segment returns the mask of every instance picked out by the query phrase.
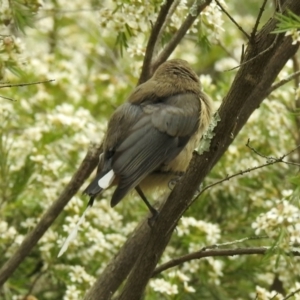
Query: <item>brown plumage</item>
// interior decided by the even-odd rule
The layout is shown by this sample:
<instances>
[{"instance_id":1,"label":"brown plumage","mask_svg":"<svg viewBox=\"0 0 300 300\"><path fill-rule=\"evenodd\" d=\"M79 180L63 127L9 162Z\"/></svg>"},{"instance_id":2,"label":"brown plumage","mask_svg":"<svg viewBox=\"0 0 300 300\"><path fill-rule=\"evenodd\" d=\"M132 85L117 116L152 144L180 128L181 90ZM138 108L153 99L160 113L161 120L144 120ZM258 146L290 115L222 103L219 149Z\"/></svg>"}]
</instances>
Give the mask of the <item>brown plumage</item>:
<instances>
[{"instance_id":1,"label":"brown plumage","mask_svg":"<svg viewBox=\"0 0 300 300\"><path fill-rule=\"evenodd\" d=\"M78 228L83 221L87 211L92 205L95 197L105 189L113 185L117 185L111 200L111 207L115 206L131 190L135 188L154 216L149 222L151 226L157 215L157 211L152 207L142 191L159 187L168 188L169 182L178 179L186 170L192 157L192 152L199 143L201 136L208 126L211 119L212 112L211 101L201 90L198 77L185 60L174 59L166 62L159 67L151 79L135 88L128 100L115 111L111 117L103 144L103 152L100 157L97 175L84 192L91 197L87 208L70 234L66 239L58 255L61 256L66 250L71 241L75 238Z\"/></svg>"},{"instance_id":2,"label":"brown plumage","mask_svg":"<svg viewBox=\"0 0 300 300\"><path fill-rule=\"evenodd\" d=\"M125 104L121 105L113 114L108 124L108 129L104 139L103 150L96 177L84 192L92 198L88 204L92 205L94 198L104 189L112 185L118 185L111 199L111 207L115 206L130 190L138 186L143 190L154 187L162 186L167 188L169 182L185 172L191 159L193 151L199 142L204 131L210 122L212 111L210 99L201 91L198 77L185 60L174 59L166 62L159 67L151 79L135 88Z\"/></svg>"}]
</instances>

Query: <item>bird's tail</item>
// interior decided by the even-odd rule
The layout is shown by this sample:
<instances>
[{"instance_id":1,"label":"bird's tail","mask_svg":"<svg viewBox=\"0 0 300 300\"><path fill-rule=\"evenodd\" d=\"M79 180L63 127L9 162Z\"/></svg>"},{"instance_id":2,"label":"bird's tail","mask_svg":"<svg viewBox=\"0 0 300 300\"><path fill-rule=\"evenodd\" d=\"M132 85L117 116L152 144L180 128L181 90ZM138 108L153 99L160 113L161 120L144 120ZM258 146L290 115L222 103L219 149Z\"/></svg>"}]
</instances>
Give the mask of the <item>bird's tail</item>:
<instances>
[{"instance_id":1,"label":"bird's tail","mask_svg":"<svg viewBox=\"0 0 300 300\"><path fill-rule=\"evenodd\" d=\"M78 230L80 226L84 221L85 220L85 216L87 212L90 207L89 205L88 205L80 218L68 236L65 240L58 254L58 257L60 257L67 249L69 245L76 237Z\"/></svg>"},{"instance_id":2,"label":"bird's tail","mask_svg":"<svg viewBox=\"0 0 300 300\"><path fill-rule=\"evenodd\" d=\"M102 192L102 191L110 186L115 178L115 175L112 169L109 171L103 174L103 172L99 173L96 177L91 183L84 191L83 193L89 195L90 197L87 207L82 215L68 236L65 240L59 252L58 257L62 255L67 249L69 245L75 238L79 229L80 225L84 222L85 216L88 210L93 204L95 197Z\"/></svg>"},{"instance_id":3,"label":"bird's tail","mask_svg":"<svg viewBox=\"0 0 300 300\"><path fill-rule=\"evenodd\" d=\"M103 172L100 172L96 177L87 187L84 191L83 193L88 195L90 196L90 200L88 204L90 206L94 205L93 204L94 198L104 190L110 186L115 178L115 174L113 170L112 169L107 172L103 174Z\"/></svg>"}]
</instances>

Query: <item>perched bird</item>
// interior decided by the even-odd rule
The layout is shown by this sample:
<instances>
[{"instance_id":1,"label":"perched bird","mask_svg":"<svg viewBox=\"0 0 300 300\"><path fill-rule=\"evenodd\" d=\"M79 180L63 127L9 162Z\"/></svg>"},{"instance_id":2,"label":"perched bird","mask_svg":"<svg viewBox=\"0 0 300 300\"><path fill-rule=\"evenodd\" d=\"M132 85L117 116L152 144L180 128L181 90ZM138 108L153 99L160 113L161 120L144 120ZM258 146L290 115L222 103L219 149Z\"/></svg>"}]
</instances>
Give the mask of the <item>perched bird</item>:
<instances>
[{"instance_id":1,"label":"perched bird","mask_svg":"<svg viewBox=\"0 0 300 300\"><path fill-rule=\"evenodd\" d=\"M126 103L117 108L110 119L103 143L103 152L100 156L97 174L94 179L83 192L91 197L87 207L91 207L96 196L111 186L116 185L111 201L112 208L118 204L129 191L135 188L152 213L154 219L158 213L150 204L145 196L143 191L153 188L162 187L168 188L168 184L184 174L192 157L192 152L198 144L203 133L207 128L210 122L212 114L212 107L210 98L202 92L198 76L191 68L185 60L173 59L162 64L148 81L136 87L129 97ZM75 234L69 236L71 240L76 233L76 227ZM78 223L82 222L84 215Z\"/></svg>"}]
</instances>

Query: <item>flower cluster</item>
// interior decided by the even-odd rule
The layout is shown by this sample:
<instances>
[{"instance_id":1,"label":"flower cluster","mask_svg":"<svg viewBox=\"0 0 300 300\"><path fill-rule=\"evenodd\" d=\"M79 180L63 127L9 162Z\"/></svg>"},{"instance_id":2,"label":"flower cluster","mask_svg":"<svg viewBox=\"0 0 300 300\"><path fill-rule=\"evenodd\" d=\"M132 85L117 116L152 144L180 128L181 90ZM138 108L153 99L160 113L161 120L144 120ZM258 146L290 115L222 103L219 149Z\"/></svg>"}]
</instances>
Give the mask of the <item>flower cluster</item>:
<instances>
[{"instance_id":1,"label":"flower cluster","mask_svg":"<svg viewBox=\"0 0 300 300\"><path fill-rule=\"evenodd\" d=\"M0 98L0 202L1 210L0 235L1 265L14 253L26 235L39 221L42 215L63 191L85 155L90 142L100 143L104 134L108 117L116 107L126 99L138 78L149 35L163 1L103 1L95 7L95 1L68 0L48 1L3 1L0 6L0 79L13 83L55 80L50 83L1 90L0 95L17 101ZM12 276L12 284L4 285L5 298L23 299L30 287L30 298L76 300L81 298L123 244L146 213L144 205L132 194L116 208L112 209L109 203L112 191L106 191L88 212L76 238L62 257L57 258L60 247L86 206L88 199L79 192L67 205L50 229L46 232L23 265L27 277L25 283L19 272ZM289 199L291 186L287 178L292 169L282 164L268 169L261 169L219 184L203 193L180 221L162 258L162 263L219 242L238 239L263 232L276 239L283 231L282 248L299 243L299 207ZM261 258L234 257L234 259L210 258L187 262L176 268L160 274L161 278L152 279L146 292L147 299L151 300L159 297L183 299L188 296L198 299L209 299L211 289L221 300L225 292L229 299L245 299L256 294L262 299L276 295L265 288L273 283L275 271L287 292L291 292L299 288L297 277L300 272L297 258L292 258L293 262L275 257L267 258L268 266L261 265ZM190 29L173 55L188 60L198 73L205 71L200 77L203 90L213 98L217 108L230 88L235 72L223 72L238 65L243 38L236 27L226 18L213 0ZM238 136L236 130L232 129L231 136L234 141L223 158L219 161L203 184L205 186L236 172L256 166L266 161L244 146L250 137L253 146L263 154L277 157L290 151L298 131L295 120L287 111L296 92L288 85L273 93L254 113ZM10 2L22 3L29 9L34 7L35 22L32 28L26 27L26 35L13 36L11 26L16 25ZM189 9L190 1L173 1L178 5L155 52L159 51L177 31L187 15L194 12ZM226 7L225 1L219 1L247 31L252 29L256 17L248 12L259 10L254 1L247 1L247 14L236 13L235 6L240 3L235 0ZM292 72L292 65L290 61L278 77L279 81ZM42 267L35 274L33 262L41 261ZM210 53L201 50L205 40L211 48ZM295 43L300 39L294 31L289 33ZM120 44L125 50L121 58L119 48ZM240 276L242 270L247 270L247 276ZM292 159L298 160L297 153L293 153ZM237 290L235 286L242 286L244 290ZM254 283L248 278L256 278ZM47 279L47 285L41 284Z\"/></svg>"},{"instance_id":2,"label":"flower cluster","mask_svg":"<svg viewBox=\"0 0 300 300\"><path fill-rule=\"evenodd\" d=\"M252 226L255 230L255 233L258 235L262 232L266 233L270 237L277 238L281 233L283 229L288 236L290 244L300 244L300 230L299 217L300 211L298 207L294 205L289 201L285 199L275 199L277 200L269 201L267 199L267 204L270 208L269 211L258 216L255 222L253 222Z\"/></svg>"},{"instance_id":3,"label":"flower cluster","mask_svg":"<svg viewBox=\"0 0 300 300\"><path fill-rule=\"evenodd\" d=\"M290 29L292 30L288 30L285 34L285 36L291 36L292 40L292 44L294 45L298 43L299 41L300 43L300 34L298 29Z\"/></svg>"},{"instance_id":4,"label":"flower cluster","mask_svg":"<svg viewBox=\"0 0 300 300\"><path fill-rule=\"evenodd\" d=\"M205 235L205 244L214 244L219 240L220 236L220 229L218 225L203 221L204 220L196 220L195 218L191 217L183 217L182 216L181 221L177 227L177 234L178 236L189 235L193 229L193 228L197 230L199 237L199 233L201 233ZM201 244L196 246L201 248Z\"/></svg>"}]
</instances>

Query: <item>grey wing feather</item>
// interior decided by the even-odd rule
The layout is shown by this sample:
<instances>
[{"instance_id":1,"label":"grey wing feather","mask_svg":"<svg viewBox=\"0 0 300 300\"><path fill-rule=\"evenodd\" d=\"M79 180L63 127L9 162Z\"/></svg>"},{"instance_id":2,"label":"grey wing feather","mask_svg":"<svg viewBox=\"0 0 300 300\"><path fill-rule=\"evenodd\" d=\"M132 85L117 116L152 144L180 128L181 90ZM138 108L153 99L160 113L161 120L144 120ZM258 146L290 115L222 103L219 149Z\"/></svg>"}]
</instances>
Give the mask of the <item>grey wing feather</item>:
<instances>
[{"instance_id":1,"label":"grey wing feather","mask_svg":"<svg viewBox=\"0 0 300 300\"><path fill-rule=\"evenodd\" d=\"M112 165L113 170L119 177L119 184L113 195L111 202L111 206L115 206L125 195L129 190L138 185L140 181L162 164L171 160L177 156L197 129L199 118L200 102L198 107L194 104L199 102L197 96L193 94L170 96L161 103L147 105L142 108L140 106L136 106L144 111L140 118L130 129L128 134L124 140L116 147Z\"/></svg>"},{"instance_id":2,"label":"grey wing feather","mask_svg":"<svg viewBox=\"0 0 300 300\"><path fill-rule=\"evenodd\" d=\"M194 94L180 94L168 98L161 106L155 105L156 108L159 108L156 113L152 114L152 122L155 127L162 132L166 132L168 134L172 136L190 136L196 131L199 119L200 111L200 102L198 96Z\"/></svg>"}]
</instances>

